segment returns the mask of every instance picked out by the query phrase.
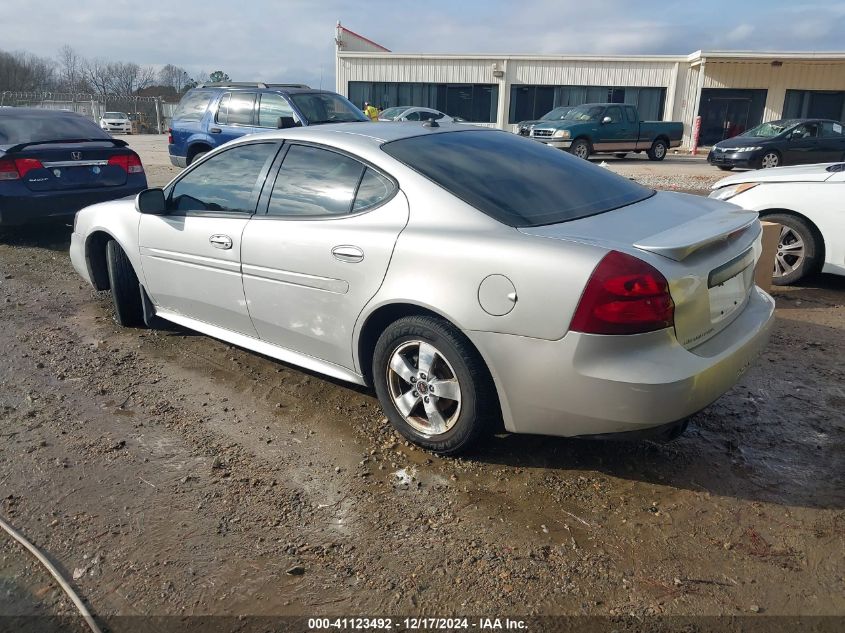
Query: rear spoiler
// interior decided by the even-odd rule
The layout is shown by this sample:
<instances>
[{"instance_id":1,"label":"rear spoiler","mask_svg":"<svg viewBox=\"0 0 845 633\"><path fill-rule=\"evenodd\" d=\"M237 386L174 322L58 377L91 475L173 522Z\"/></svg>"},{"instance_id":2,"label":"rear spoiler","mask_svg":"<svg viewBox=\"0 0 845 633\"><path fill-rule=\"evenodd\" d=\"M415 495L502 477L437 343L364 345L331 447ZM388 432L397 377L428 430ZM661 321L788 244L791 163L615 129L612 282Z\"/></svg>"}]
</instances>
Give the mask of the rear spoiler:
<instances>
[{"instance_id":1,"label":"rear spoiler","mask_svg":"<svg viewBox=\"0 0 845 633\"><path fill-rule=\"evenodd\" d=\"M93 138L84 138L82 139L70 139L50 140L36 141L16 144L4 148L0 146L6 153L16 152L30 146L50 144L70 144L88 142L111 142L117 147L127 147L128 143L124 140L111 138L91 139Z\"/></svg>"},{"instance_id":2,"label":"rear spoiler","mask_svg":"<svg viewBox=\"0 0 845 633\"><path fill-rule=\"evenodd\" d=\"M636 248L663 256L676 261L681 261L696 251L710 244L723 240L728 240L745 232L757 222L758 216L756 212L743 212L737 208L737 213L729 214L718 213L705 215L691 221L643 239L633 245Z\"/></svg>"}]
</instances>

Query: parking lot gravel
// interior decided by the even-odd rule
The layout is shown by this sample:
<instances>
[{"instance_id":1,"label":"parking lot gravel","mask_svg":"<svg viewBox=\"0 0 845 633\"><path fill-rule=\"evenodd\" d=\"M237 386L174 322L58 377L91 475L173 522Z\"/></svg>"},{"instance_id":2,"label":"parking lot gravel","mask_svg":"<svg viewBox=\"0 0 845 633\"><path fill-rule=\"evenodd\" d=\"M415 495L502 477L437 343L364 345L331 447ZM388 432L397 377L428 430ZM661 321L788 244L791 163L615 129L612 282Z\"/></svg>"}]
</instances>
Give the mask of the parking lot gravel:
<instances>
[{"instance_id":1,"label":"parking lot gravel","mask_svg":"<svg viewBox=\"0 0 845 633\"><path fill-rule=\"evenodd\" d=\"M338 383L180 328L157 330L121 329L113 322L109 294L94 292L73 272L67 255L69 228L60 226L3 231L0 246L0 513L56 562L97 616L145 614L413 614L727 615L754 618L783 614L845 615L845 368L845 279L820 275L805 286L776 291L778 324L768 350L728 394L695 417L686 435L671 444L570 440L560 438L497 436L462 459L442 459L409 446L389 428L371 392ZM15 543L0 534L0 614L68 614L72 608L47 574ZM143 155L152 182L164 182L172 171Z\"/></svg>"}]
</instances>

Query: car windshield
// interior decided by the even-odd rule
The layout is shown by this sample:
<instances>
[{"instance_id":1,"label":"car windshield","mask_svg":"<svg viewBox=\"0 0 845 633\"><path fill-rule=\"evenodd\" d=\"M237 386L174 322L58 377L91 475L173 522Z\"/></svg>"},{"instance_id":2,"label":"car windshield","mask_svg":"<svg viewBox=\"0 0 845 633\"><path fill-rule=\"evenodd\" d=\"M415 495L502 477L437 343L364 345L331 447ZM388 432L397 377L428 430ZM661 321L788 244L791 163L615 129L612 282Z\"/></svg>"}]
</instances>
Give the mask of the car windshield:
<instances>
[{"instance_id":1,"label":"car windshield","mask_svg":"<svg viewBox=\"0 0 845 633\"><path fill-rule=\"evenodd\" d=\"M330 93L296 93L289 96L303 114L310 125L341 122L365 121L370 120L349 101L339 95Z\"/></svg>"},{"instance_id":2,"label":"car windshield","mask_svg":"<svg viewBox=\"0 0 845 633\"><path fill-rule=\"evenodd\" d=\"M36 142L89 139L94 140L111 140L110 136L91 120L75 114L57 115L50 113L40 114L10 112L4 109L0 111L0 144L12 144Z\"/></svg>"},{"instance_id":3,"label":"car windshield","mask_svg":"<svg viewBox=\"0 0 845 633\"><path fill-rule=\"evenodd\" d=\"M379 114L379 119L389 120L393 120L397 118L403 112L410 107L392 107L384 110Z\"/></svg>"},{"instance_id":4,"label":"car windshield","mask_svg":"<svg viewBox=\"0 0 845 633\"><path fill-rule=\"evenodd\" d=\"M578 106L569 111L564 117L564 120L583 121L588 121L597 120L600 115L604 112L604 106Z\"/></svg>"},{"instance_id":5,"label":"car windshield","mask_svg":"<svg viewBox=\"0 0 845 633\"><path fill-rule=\"evenodd\" d=\"M382 145L383 151L426 177L480 211L504 224L515 227L529 227L564 222L604 212L640 201L654 195L653 191L600 167L561 151L522 137L504 132L479 130L439 133L402 139Z\"/></svg>"},{"instance_id":6,"label":"car windshield","mask_svg":"<svg viewBox=\"0 0 845 633\"><path fill-rule=\"evenodd\" d=\"M541 120L547 121L552 120L563 120L565 117L573 108L569 107L558 107L547 113L541 117Z\"/></svg>"},{"instance_id":7,"label":"car windshield","mask_svg":"<svg viewBox=\"0 0 845 633\"><path fill-rule=\"evenodd\" d=\"M778 136L798 122L791 120L781 120L764 123L739 135L741 137L754 137L769 138Z\"/></svg>"},{"instance_id":8,"label":"car windshield","mask_svg":"<svg viewBox=\"0 0 845 633\"><path fill-rule=\"evenodd\" d=\"M103 118L108 119L128 119L127 114L119 112L106 112L103 116Z\"/></svg>"}]
</instances>

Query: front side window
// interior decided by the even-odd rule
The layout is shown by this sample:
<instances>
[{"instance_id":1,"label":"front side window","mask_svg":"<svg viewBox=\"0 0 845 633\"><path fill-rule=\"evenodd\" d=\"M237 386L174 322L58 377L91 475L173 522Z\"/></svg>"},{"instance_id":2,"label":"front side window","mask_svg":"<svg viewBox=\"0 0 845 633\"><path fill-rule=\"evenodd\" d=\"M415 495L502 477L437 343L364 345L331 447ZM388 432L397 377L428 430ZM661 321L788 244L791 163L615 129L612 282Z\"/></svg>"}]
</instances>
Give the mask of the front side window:
<instances>
[{"instance_id":1,"label":"front side window","mask_svg":"<svg viewBox=\"0 0 845 633\"><path fill-rule=\"evenodd\" d=\"M814 123L808 123L796 126L790 133L789 136L790 140L802 140L814 138L818 137L818 124Z\"/></svg>"},{"instance_id":2,"label":"front side window","mask_svg":"<svg viewBox=\"0 0 845 633\"><path fill-rule=\"evenodd\" d=\"M613 107L608 107L605 113L605 116L610 118L612 123L618 123L622 122L622 113L621 108L615 106Z\"/></svg>"},{"instance_id":3,"label":"front side window","mask_svg":"<svg viewBox=\"0 0 845 633\"><path fill-rule=\"evenodd\" d=\"M257 143L237 146L211 157L190 171L180 180L175 183L169 197L168 209L176 211L197 211L253 213L256 201L258 179L267 163L275 154L278 146L274 143Z\"/></svg>"},{"instance_id":4,"label":"front side window","mask_svg":"<svg viewBox=\"0 0 845 633\"><path fill-rule=\"evenodd\" d=\"M277 128L280 117L288 117L295 118L294 112L291 106L287 100L279 94L271 93L265 93L261 95L258 116L258 126L268 128Z\"/></svg>"},{"instance_id":5,"label":"front side window","mask_svg":"<svg viewBox=\"0 0 845 633\"><path fill-rule=\"evenodd\" d=\"M564 222L605 212L643 200L655 193L651 190L588 162L524 137L504 132L475 130L437 133L389 142L381 146L384 152L418 172L458 198L501 223L515 227L537 226Z\"/></svg>"},{"instance_id":6,"label":"front side window","mask_svg":"<svg viewBox=\"0 0 845 633\"><path fill-rule=\"evenodd\" d=\"M296 93L291 95L291 99L307 120L309 125L328 123L362 121L370 120L348 100L334 93Z\"/></svg>"},{"instance_id":7,"label":"front side window","mask_svg":"<svg viewBox=\"0 0 845 633\"><path fill-rule=\"evenodd\" d=\"M408 114L403 118L408 121L419 121L420 119L420 113L419 111L415 111Z\"/></svg>"}]
</instances>

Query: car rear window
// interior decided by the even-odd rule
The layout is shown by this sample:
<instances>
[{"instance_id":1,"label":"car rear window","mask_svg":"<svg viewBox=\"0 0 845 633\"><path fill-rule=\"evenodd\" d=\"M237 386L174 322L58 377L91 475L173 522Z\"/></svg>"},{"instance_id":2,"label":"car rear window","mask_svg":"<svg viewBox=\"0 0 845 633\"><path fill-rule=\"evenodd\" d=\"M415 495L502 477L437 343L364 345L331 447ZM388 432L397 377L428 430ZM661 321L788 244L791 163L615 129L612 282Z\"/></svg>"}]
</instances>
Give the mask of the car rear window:
<instances>
[{"instance_id":1,"label":"car rear window","mask_svg":"<svg viewBox=\"0 0 845 633\"><path fill-rule=\"evenodd\" d=\"M385 143L381 149L487 215L509 226L528 227L564 222L604 212L640 201L654 195L653 191L602 168L536 141L505 132L480 130L442 133L413 137Z\"/></svg>"},{"instance_id":2,"label":"car rear window","mask_svg":"<svg viewBox=\"0 0 845 633\"><path fill-rule=\"evenodd\" d=\"M0 116L0 144L13 144L54 140L107 139L112 138L92 121L79 115L70 114L60 115L45 111L43 115L36 113L15 113L4 108Z\"/></svg>"},{"instance_id":3,"label":"car rear window","mask_svg":"<svg viewBox=\"0 0 845 633\"><path fill-rule=\"evenodd\" d=\"M215 93L207 90L191 90L183 97L173 115L173 120L177 119L189 121L196 121L201 120L208 107L209 104Z\"/></svg>"}]
</instances>

